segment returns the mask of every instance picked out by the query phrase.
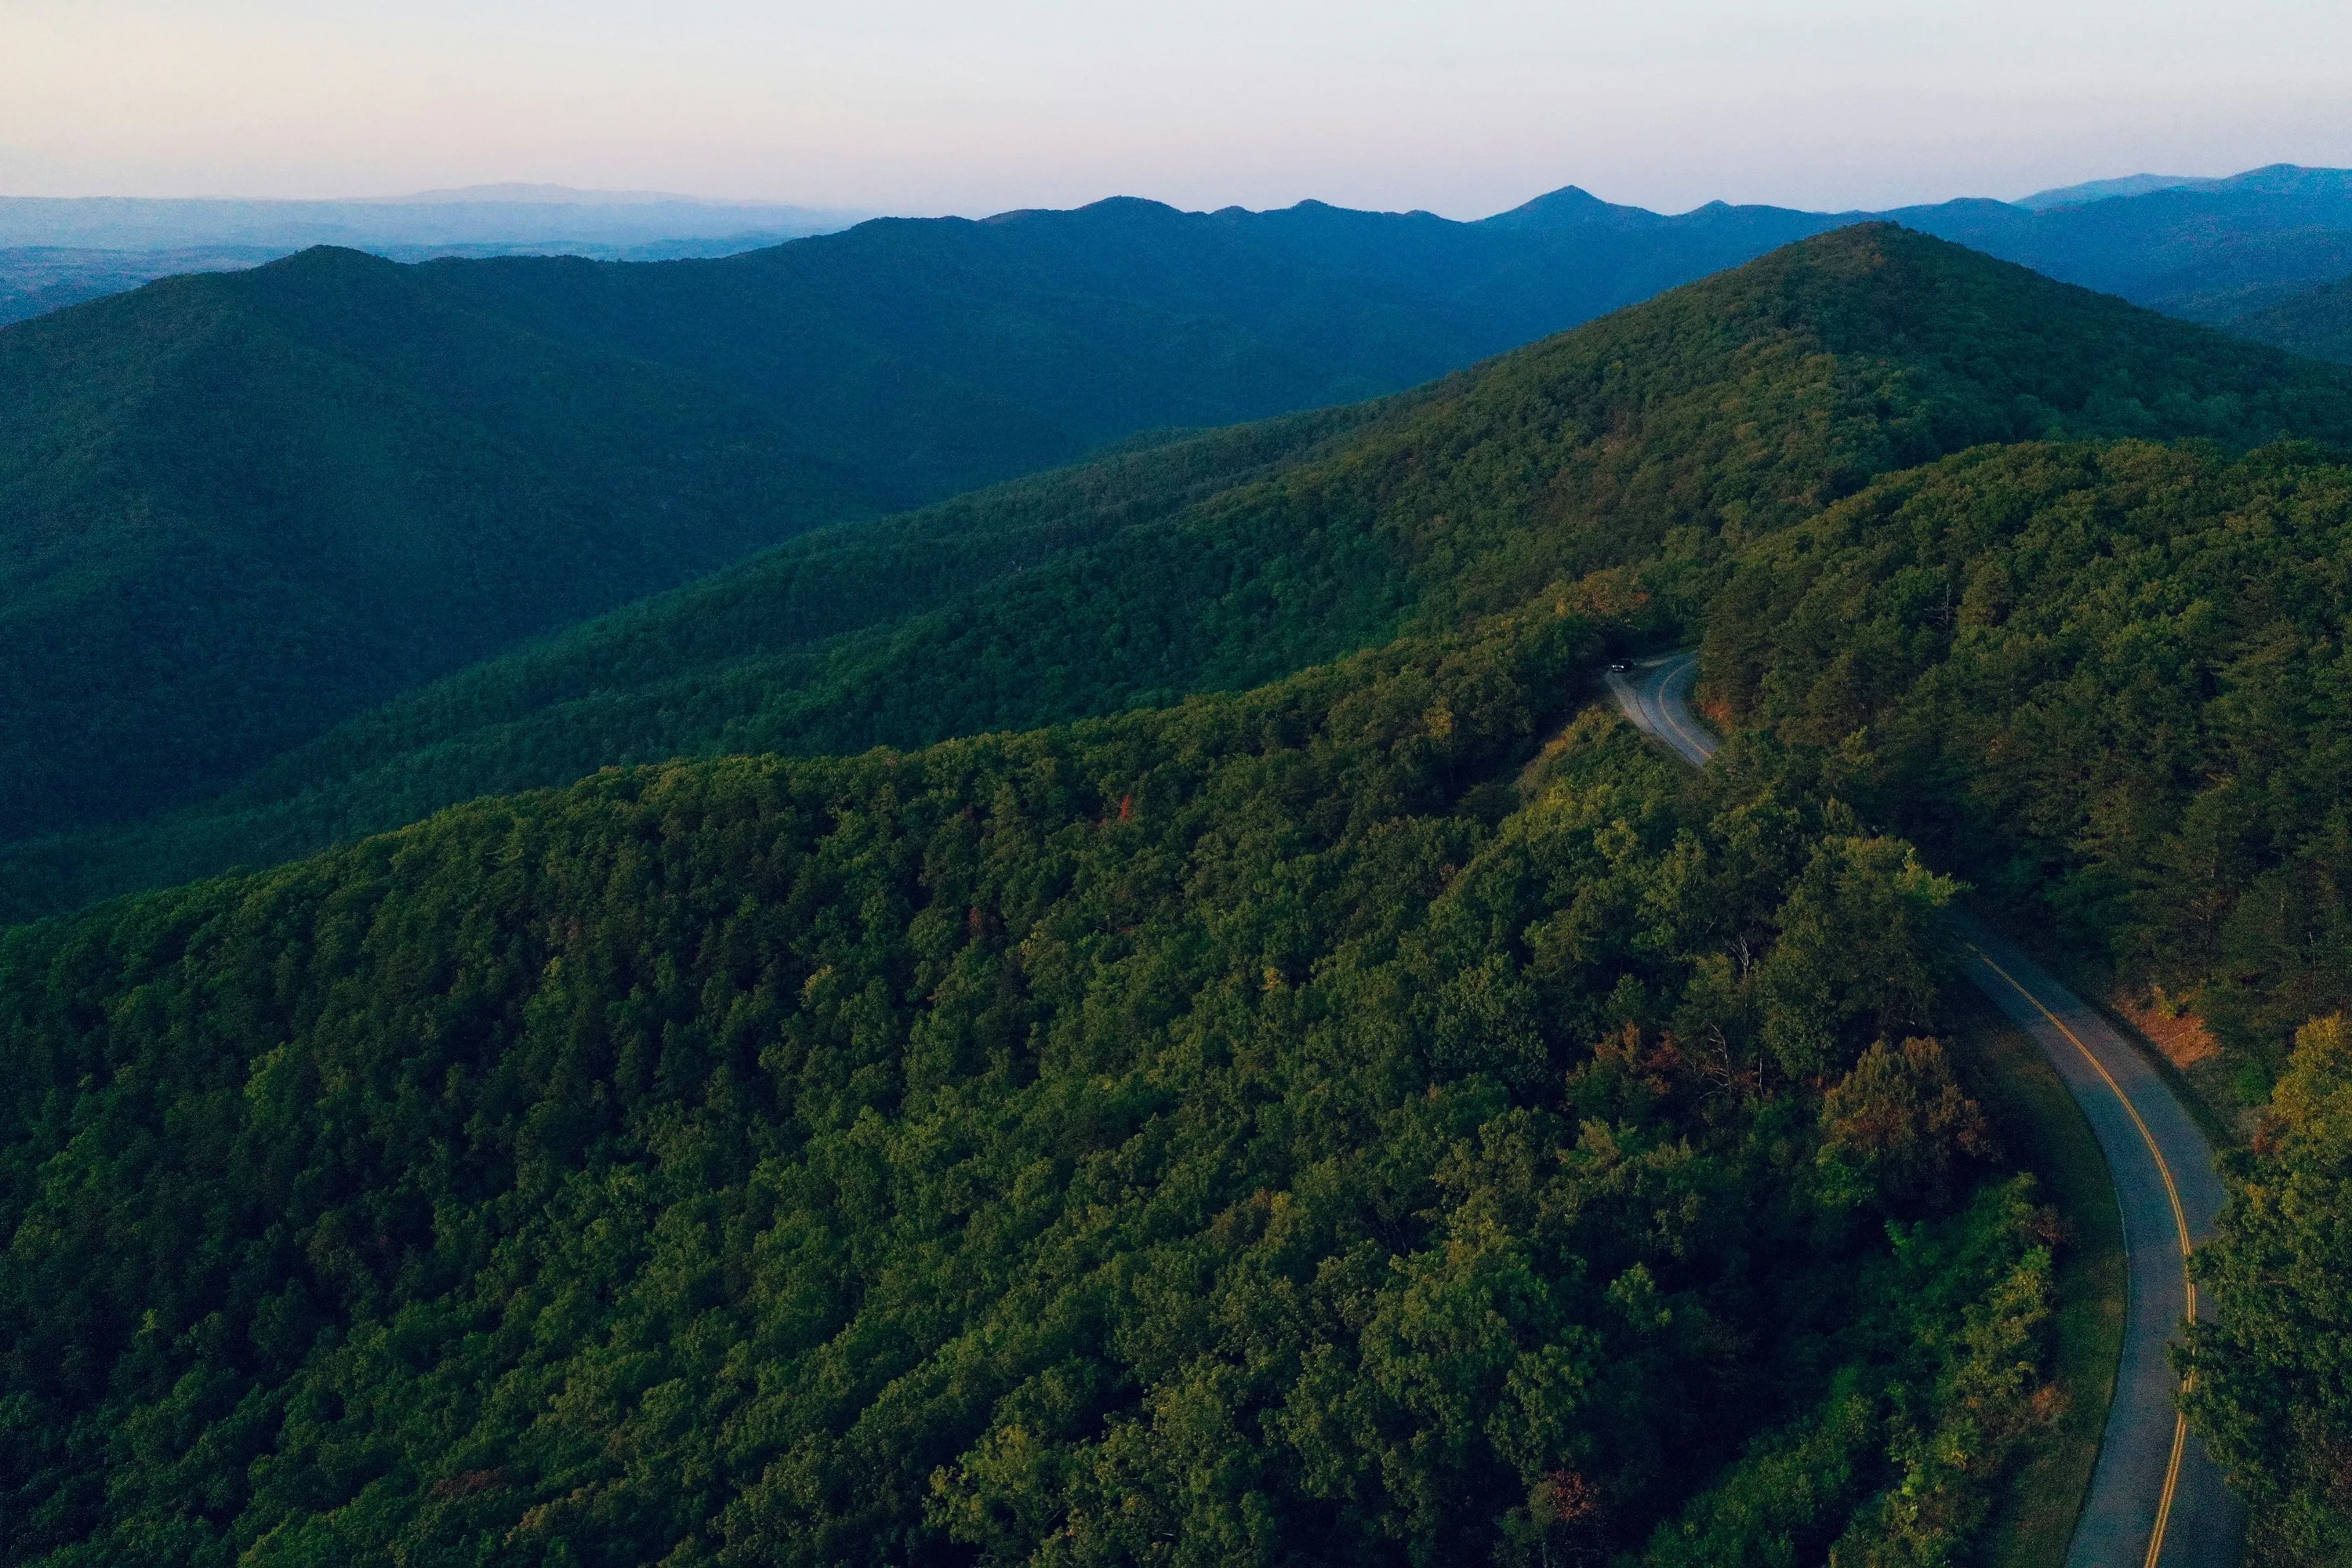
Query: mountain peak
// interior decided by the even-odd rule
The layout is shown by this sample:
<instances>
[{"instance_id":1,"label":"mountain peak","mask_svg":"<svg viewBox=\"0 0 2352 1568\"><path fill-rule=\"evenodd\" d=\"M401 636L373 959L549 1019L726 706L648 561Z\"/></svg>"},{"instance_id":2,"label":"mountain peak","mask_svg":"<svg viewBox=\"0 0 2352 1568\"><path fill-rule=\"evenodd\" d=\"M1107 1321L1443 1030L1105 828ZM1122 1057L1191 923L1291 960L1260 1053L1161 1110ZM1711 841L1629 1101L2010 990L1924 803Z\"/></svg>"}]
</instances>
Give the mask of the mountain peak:
<instances>
[{"instance_id":1,"label":"mountain peak","mask_svg":"<svg viewBox=\"0 0 2352 1568\"><path fill-rule=\"evenodd\" d=\"M1658 215L1641 209L1609 203L1571 184L1538 196L1520 205L1481 220L1482 226L1503 229L1530 229L1574 226L1596 223L1623 223L1630 218L1660 221Z\"/></svg>"},{"instance_id":2,"label":"mountain peak","mask_svg":"<svg viewBox=\"0 0 2352 1568\"><path fill-rule=\"evenodd\" d=\"M996 226L1079 217L1164 220L1186 216L1178 208L1152 198L1130 195L1112 195L1071 209L1025 208L996 213L978 221L984 225Z\"/></svg>"}]
</instances>

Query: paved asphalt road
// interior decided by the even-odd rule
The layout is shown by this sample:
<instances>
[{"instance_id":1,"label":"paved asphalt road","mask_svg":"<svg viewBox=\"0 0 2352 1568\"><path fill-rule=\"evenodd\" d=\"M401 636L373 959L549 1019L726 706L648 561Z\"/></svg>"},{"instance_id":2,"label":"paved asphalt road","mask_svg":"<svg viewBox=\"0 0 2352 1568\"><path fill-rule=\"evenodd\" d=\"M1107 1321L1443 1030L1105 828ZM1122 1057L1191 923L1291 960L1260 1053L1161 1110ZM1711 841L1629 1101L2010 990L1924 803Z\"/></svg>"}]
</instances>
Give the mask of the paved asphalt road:
<instances>
[{"instance_id":1,"label":"paved asphalt road","mask_svg":"<svg viewBox=\"0 0 2352 1568\"><path fill-rule=\"evenodd\" d=\"M2014 946L1969 917L1955 913L1952 921L1969 954L1970 978L2042 1047L2084 1111L2105 1157L2121 1213L2130 1284L2123 1353L2099 1458L2069 1552L2067 1568L2231 1568L2242 1534L2240 1510L2197 1438L2179 1417L2166 1348L2189 1310L2210 1317L2211 1300L2199 1299L2184 1269L2189 1247L2211 1236L2222 1199L2210 1144L2161 1077L2112 1026ZM1696 766L1704 766L1717 743L1687 706L1697 657L1685 651L1608 674L1608 685L1625 716Z\"/></svg>"}]
</instances>

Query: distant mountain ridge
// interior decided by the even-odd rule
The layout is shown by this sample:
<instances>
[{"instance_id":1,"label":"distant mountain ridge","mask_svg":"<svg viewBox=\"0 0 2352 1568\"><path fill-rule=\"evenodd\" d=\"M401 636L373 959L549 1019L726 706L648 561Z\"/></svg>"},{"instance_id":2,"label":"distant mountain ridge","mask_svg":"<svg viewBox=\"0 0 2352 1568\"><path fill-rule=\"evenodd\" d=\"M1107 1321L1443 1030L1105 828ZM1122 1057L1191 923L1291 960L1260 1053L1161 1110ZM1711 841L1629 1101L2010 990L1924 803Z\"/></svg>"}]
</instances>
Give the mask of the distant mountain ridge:
<instances>
[{"instance_id":1,"label":"distant mountain ridge","mask_svg":"<svg viewBox=\"0 0 2352 1568\"><path fill-rule=\"evenodd\" d=\"M1034 725L1254 684L1393 635L1400 625L1494 611L1559 581L1678 549L1697 603L1725 529L1750 538L1812 512L1876 474L1982 443L2048 437L2201 437L2241 447L2288 433L2352 443L2352 372L2304 362L2079 290L1888 225L1828 235L1386 403L1214 434L1024 481L918 514L831 529L415 693L282 756L210 804L120 835L24 846L0 858L0 879L37 909L237 863L258 864L413 820L455 800L565 782L609 764L730 752L841 752Z\"/></svg>"},{"instance_id":2,"label":"distant mountain ridge","mask_svg":"<svg viewBox=\"0 0 2352 1568\"><path fill-rule=\"evenodd\" d=\"M2351 268L2352 172L2281 163L2221 178L2138 174L2042 191L2011 203L1973 197L1880 212L1825 213L1715 202L1675 215L1606 201L1572 184L1468 224L1424 213L1361 212L1313 201L1260 212L1236 206L1188 216L1292 238L1337 227L1351 232L1347 254L1315 258L1370 275L1370 281L1451 295L1493 293L1515 269L1576 267L1591 282L1568 289L1510 342L1558 329L1809 235L1874 216L1892 219L2141 303L2208 313L2215 293L2322 280ZM503 184L338 202L0 198L0 323L166 273L164 258L143 268L122 255L142 249L238 247L261 253L332 243L412 261L439 255L573 254L608 261L721 257L850 227L855 215L770 204L716 202L655 192L577 191L560 185ZM26 287L11 279L10 247L42 247L52 275L64 250L92 250L84 281ZM1054 209L1015 209L980 221L992 225L1040 222ZM1074 211L1092 211L1136 200L1121 197ZM966 220L872 219L895 225Z\"/></svg>"},{"instance_id":3,"label":"distant mountain ridge","mask_svg":"<svg viewBox=\"0 0 2352 1568\"><path fill-rule=\"evenodd\" d=\"M1304 202L1282 210L1193 213L1124 196L1066 211L1021 210L984 219L886 219L738 257L644 269L520 258L428 268L436 284L468 304L562 340L684 367L761 396L777 396L838 443L874 443L904 453L910 502L1045 466L1150 424L1223 424L1405 387L1864 216L1712 204L1675 216L1609 202L1572 184L1475 224ZM2139 303L2213 319L2206 301L2352 273L2352 174L2280 165L2190 190L2169 189L2044 210L1973 199L1895 211L1890 220ZM939 398L965 403L975 391L1043 414L1019 458L975 468L929 449ZM846 395L805 367L882 353L925 409L919 428L861 394ZM804 399L786 384L826 389ZM1026 388L1052 384L1043 404Z\"/></svg>"},{"instance_id":4,"label":"distant mountain ridge","mask_svg":"<svg viewBox=\"0 0 2352 1568\"><path fill-rule=\"evenodd\" d=\"M2229 192L2277 195L2340 193L2352 177L2352 170L2310 167L2281 163L2227 176L2210 177L2143 174L2093 181L2036 192L2008 205L2036 211L2168 191Z\"/></svg>"},{"instance_id":5,"label":"distant mountain ridge","mask_svg":"<svg viewBox=\"0 0 2352 1568\"><path fill-rule=\"evenodd\" d=\"M192 799L405 687L726 563L814 524L916 506L1064 464L1147 431L1230 426L1397 393L1819 232L1836 216L1717 204L1672 216L1608 203L1571 186L1478 224L1304 203L1280 211L1190 213L1136 198L972 219L887 219L723 258L640 264L514 256L400 267L328 248L245 275L190 279L0 331L0 548L72 564L18 577L0 603L20 750L0 813L12 835L62 830ZM2192 283L2275 289L2283 259L2341 277L2333 244L2352 237L2352 190L2329 171L2258 170L2228 190L2168 190L2033 213L1998 202L1961 202L1898 214L1905 225L2128 296L2151 299ZM407 574L380 603L355 565L376 551ZM328 567L263 541L314 538L357 551ZM427 319L446 363L420 361L401 334ZM190 540L222 548L202 571L172 564ZM496 385L514 393L486 427L478 394Z\"/></svg>"},{"instance_id":6,"label":"distant mountain ridge","mask_svg":"<svg viewBox=\"0 0 2352 1568\"><path fill-rule=\"evenodd\" d=\"M569 343L677 366L769 401L868 472L888 473L902 505L1064 462L1141 427L1229 424L1398 391L1815 232L1820 219L1760 213L1689 224L1594 202L1517 229L1305 204L1272 212L1187 213L1140 198L1115 197L1071 211L1020 211L984 219L878 219L837 235L725 258L643 267L523 258L430 263L418 277L451 300Z\"/></svg>"},{"instance_id":7,"label":"distant mountain ridge","mask_svg":"<svg viewBox=\"0 0 2352 1568\"><path fill-rule=\"evenodd\" d=\"M0 326L184 272L249 268L316 245L340 246L408 262L439 255L570 254L619 261L731 254L844 227L866 215L769 203L713 201L666 193L576 190L560 185L506 184L333 201L0 197Z\"/></svg>"},{"instance_id":8,"label":"distant mountain ridge","mask_svg":"<svg viewBox=\"0 0 2352 1568\"><path fill-rule=\"evenodd\" d=\"M2209 188L2221 182L2212 178L2143 174L2096 180L2039 191L2015 200L2011 205L2036 211L2113 198L2144 195L2161 190Z\"/></svg>"},{"instance_id":9,"label":"distant mountain ridge","mask_svg":"<svg viewBox=\"0 0 2352 1568\"><path fill-rule=\"evenodd\" d=\"M2121 295L2136 302L2181 313L2209 313L2216 297L2288 283L2313 283L2352 270L2352 171L2280 164L2222 179L2032 209L2022 205L1969 200L1895 211L1880 216L2035 268L2055 278Z\"/></svg>"},{"instance_id":10,"label":"distant mountain ridge","mask_svg":"<svg viewBox=\"0 0 2352 1568\"><path fill-rule=\"evenodd\" d=\"M278 253L271 247L227 246L155 250L35 246L0 249L0 325L30 319L74 305L128 291L162 278L205 272L243 270L276 259Z\"/></svg>"}]
</instances>

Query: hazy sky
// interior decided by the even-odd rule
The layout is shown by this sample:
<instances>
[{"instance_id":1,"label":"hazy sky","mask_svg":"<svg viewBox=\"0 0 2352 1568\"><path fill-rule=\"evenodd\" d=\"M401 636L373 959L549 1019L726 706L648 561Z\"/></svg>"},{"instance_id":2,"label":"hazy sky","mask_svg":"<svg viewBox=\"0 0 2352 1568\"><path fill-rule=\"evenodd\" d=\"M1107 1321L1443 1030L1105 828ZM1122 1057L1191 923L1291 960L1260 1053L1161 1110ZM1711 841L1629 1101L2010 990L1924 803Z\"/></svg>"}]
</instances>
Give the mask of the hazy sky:
<instances>
[{"instance_id":1,"label":"hazy sky","mask_svg":"<svg viewBox=\"0 0 2352 1568\"><path fill-rule=\"evenodd\" d=\"M1653 0L1639 4L1361 0L0 0L0 195L351 195L509 180L769 199L877 211L977 213L1136 193L1193 206L1283 205L1302 197L1476 216L1571 181L1612 199L1677 210L1714 197L1842 208L2029 190L2137 170L2214 174L2275 161L2352 165L2352 5L2338 0Z\"/></svg>"}]
</instances>

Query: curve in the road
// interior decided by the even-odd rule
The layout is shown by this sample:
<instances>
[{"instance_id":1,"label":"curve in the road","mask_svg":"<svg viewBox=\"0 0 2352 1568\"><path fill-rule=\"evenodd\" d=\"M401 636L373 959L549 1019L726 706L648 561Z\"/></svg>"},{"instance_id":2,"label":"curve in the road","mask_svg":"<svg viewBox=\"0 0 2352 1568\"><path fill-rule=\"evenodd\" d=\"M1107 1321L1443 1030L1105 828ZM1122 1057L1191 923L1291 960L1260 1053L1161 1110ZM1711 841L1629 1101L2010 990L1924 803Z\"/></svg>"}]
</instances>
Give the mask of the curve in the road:
<instances>
[{"instance_id":1,"label":"curve in the road","mask_svg":"<svg viewBox=\"0 0 2352 1568\"><path fill-rule=\"evenodd\" d=\"M2223 1197L2210 1144L2162 1077L2112 1026L2011 944L1972 918L1955 911L1951 920L1970 954L1969 977L2040 1046L2086 1116L2105 1156L2121 1215L2129 1289L2125 1338L2100 1454L2070 1547L2067 1568L2227 1568L2236 1561L2242 1516L2221 1475L2180 1415L2168 1350L2177 1326L2191 1315L2210 1316L2211 1300L2200 1300L2186 1267L2193 1246L2211 1236ZM1686 651L1607 673L1610 689L1626 717L1694 765L1704 767L1717 743L1687 706L1698 658Z\"/></svg>"}]
</instances>

